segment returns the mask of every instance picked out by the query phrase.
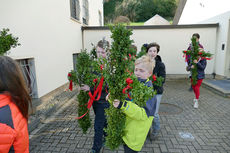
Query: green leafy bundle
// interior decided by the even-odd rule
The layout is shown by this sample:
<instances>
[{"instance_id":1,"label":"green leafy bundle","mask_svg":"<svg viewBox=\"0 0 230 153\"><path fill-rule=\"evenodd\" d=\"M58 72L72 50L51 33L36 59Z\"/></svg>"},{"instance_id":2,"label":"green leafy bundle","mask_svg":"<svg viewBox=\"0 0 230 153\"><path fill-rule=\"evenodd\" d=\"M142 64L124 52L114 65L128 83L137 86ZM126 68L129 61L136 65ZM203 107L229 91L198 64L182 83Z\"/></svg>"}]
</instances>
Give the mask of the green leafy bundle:
<instances>
[{"instance_id":1,"label":"green leafy bundle","mask_svg":"<svg viewBox=\"0 0 230 153\"><path fill-rule=\"evenodd\" d=\"M196 38L194 37L191 38L192 43L191 50L183 51L183 52L186 56L186 60L191 60L192 64L195 67L191 69L192 75L192 84L195 85L197 84L197 76L198 74L197 69L197 65L198 64L194 63L194 60L205 59L210 60L212 55L211 53L203 51L204 50L200 50L199 43L200 42L196 42ZM191 57L188 57L189 56Z\"/></svg>"},{"instance_id":2,"label":"green leafy bundle","mask_svg":"<svg viewBox=\"0 0 230 153\"><path fill-rule=\"evenodd\" d=\"M111 37L113 40L112 46L108 58L107 63L104 70L104 76L107 83L109 87L110 96L110 100L114 102L114 99L119 99L120 101L124 101L126 96L122 92L122 91L126 86L126 80L130 75L128 72L129 61L127 56L131 45L133 41L129 39L132 34L131 30L122 25L117 25L113 27L109 27L112 33ZM106 131L108 136L106 138L106 146L113 150L119 147L123 142L122 137L124 134L125 120L125 116L122 112L121 110L114 108L112 104L111 104L110 108L106 109L106 113L108 125L106 129L104 130Z\"/></svg>"},{"instance_id":3,"label":"green leafy bundle","mask_svg":"<svg viewBox=\"0 0 230 153\"><path fill-rule=\"evenodd\" d=\"M71 75L69 78L70 81L71 79L74 83L80 85L78 86L82 86L84 84L91 86L94 86L93 80L95 77L96 76L92 74L92 65L91 65L93 62L89 55L86 51L82 51L77 58L76 67L76 71L71 71ZM77 97L78 102L78 116L82 116L84 114L88 111L87 104L89 97L88 92L82 91L81 90ZM82 129L84 134L85 133L86 133L88 129L91 125L91 120L89 116L89 113L87 113L84 117L78 120L79 125Z\"/></svg>"},{"instance_id":4,"label":"green leafy bundle","mask_svg":"<svg viewBox=\"0 0 230 153\"><path fill-rule=\"evenodd\" d=\"M137 54L137 58L143 57L142 56L147 54L147 47L146 49L147 44L145 44L141 47L141 51Z\"/></svg>"},{"instance_id":5,"label":"green leafy bundle","mask_svg":"<svg viewBox=\"0 0 230 153\"><path fill-rule=\"evenodd\" d=\"M8 34L9 30L10 29L2 29L4 30L0 31L0 56L5 54L5 53L11 49L11 47L14 48L20 45L18 42L18 37L15 37L11 35L13 34Z\"/></svg>"},{"instance_id":6,"label":"green leafy bundle","mask_svg":"<svg viewBox=\"0 0 230 153\"><path fill-rule=\"evenodd\" d=\"M143 107L146 106L146 102L147 102L149 98L153 97L153 96L157 93L153 92L153 87L149 87L147 86L143 83L139 82L136 76L134 75L133 74L130 78L134 81L133 82L130 86L132 87L131 92L131 97L133 101L133 103L137 104L139 107Z\"/></svg>"},{"instance_id":7,"label":"green leafy bundle","mask_svg":"<svg viewBox=\"0 0 230 153\"><path fill-rule=\"evenodd\" d=\"M161 87L164 80L164 78L160 76L159 77L154 74L150 77L151 82L152 80L153 85Z\"/></svg>"}]
</instances>

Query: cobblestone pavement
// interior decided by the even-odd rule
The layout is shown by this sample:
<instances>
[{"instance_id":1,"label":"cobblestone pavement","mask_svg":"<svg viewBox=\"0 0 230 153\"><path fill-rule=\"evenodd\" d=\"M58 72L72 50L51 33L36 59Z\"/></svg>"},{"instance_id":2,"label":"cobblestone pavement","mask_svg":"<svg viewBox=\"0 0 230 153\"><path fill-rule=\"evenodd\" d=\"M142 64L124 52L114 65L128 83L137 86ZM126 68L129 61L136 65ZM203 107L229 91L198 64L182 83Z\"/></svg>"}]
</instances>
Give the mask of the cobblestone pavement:
<instances>
[{"instance_id":1,"label":"cobblestone pavement","mask_svg":"<svg viewBox=\"0 0 230 153\"><path fill-rule=\"evenodd\" d=\"M201 88L200 104L198 109L193 109L193 99L194 97L193 92L188 92L189 86L188 81L182 80L180 81L169 81L165 83L165 91L162 98L162 103L166 103L175 105L183 110L181 113L177 114L165 113L161 113L160 117L161 125L161 130L158 139L151 142L148 138L145 143L145 144L140 153L186 153L230 153L230 98L224 98L211 92L204 88ZM85 153L89 152L92 146L94 132L92 127L85 136L78 126L77 120L75 119L76 115L77 102L73 99L71 99L59 110L58 110L45 121L37 129L30 133L30 152L40 152L45 153L52 152L62 152L60 153L68 152ZM111 151L106 147L100 152L107 153L113 152L120 153L124 152L122 146L116 151ZM94 116L91 110L91 118L93 119Z\"/></svg>"}]
</instances>

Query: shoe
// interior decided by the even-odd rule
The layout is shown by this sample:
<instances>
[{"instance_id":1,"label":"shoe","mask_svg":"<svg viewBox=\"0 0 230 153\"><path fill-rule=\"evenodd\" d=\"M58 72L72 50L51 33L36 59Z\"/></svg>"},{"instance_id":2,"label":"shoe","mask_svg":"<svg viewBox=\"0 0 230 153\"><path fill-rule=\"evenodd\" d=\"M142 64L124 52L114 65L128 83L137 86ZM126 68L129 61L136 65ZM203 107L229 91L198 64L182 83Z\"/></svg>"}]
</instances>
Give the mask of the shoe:
<instances>
[{"instance_id":1,"label":"shoe","mask_svg":"<svg viewBox=\"0 0 230 153\"><path fill-rule=\"evenodd\" d=\"M187 90L191 92L193 91L193 88L191 87Z\"/></svg>"},{"instance_id":2,"label":"shoe","mask_svg":"<svg viewBox=\"0 0 230 153\"><path fill-rule=\"evenodd\" d=\"M105 147L106 139L104 137L102 140L102 147Z\"/></svg>"},{"instance_id":3,"label":"shoe","mask_svg":"<svg viewBox=\"0 0 230 153\"><path fill-rule=\"evenodd\" d=\"M198 108L199 104L198 103L198 99L194 99L194 108Z\"/></svg>"},{"instance_id":4,"label":"shoe","mask_svg":"<svg viewBox=\"0 0 230 153\"><path fill-rule=\"evenodd\" d=\"M154 133L150 134L150 140L153 141L157 139L158 137L158 133L156 133L152 134Z\"/></svg>"},{"instance_id":5,"label":"shoe","mask_svg":"<svg viewBox=\"0 0 230 153\"><path fill-rule=\"evenodd\" d=\"M160 130L155 131L154 129L153 131L150 135L150 140L153 141L157 139L159 134L159 132Z\"/></svg>"},{"instance_id":6,"label":"shoe","mask_svg":"<svg viewBox=\"0 0 230 153\"><path fill-rule=\"evenodd\" d=\"M91 148L90 153L96 153L96 151L92 149Z\"/></svg>"}]
</instances>

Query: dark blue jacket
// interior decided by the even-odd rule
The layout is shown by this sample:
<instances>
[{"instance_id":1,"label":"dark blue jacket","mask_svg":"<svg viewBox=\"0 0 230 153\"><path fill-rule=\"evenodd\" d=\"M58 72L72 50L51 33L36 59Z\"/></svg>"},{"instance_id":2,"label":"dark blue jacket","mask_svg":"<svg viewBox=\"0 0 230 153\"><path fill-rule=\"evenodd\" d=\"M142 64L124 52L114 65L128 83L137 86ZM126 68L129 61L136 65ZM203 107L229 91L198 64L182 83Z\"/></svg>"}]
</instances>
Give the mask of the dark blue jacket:
<instances>
[{"instance_id":1,"label":"dark blue jacket","mask_svg":"<svg viewBox=\"0 0 230 153\"><path fill-rule=\"evenodd\" d=\"M204 71L206 67L207 63L206 59L204 59L200 60L197 64L197 73L198 71L197 79L199 80L200 79L204 79L205 77L205 72ZM191 64L189 61L188 64L189 62L189 66L188 70L191 70Z\"/></svg>"}]
</instances>

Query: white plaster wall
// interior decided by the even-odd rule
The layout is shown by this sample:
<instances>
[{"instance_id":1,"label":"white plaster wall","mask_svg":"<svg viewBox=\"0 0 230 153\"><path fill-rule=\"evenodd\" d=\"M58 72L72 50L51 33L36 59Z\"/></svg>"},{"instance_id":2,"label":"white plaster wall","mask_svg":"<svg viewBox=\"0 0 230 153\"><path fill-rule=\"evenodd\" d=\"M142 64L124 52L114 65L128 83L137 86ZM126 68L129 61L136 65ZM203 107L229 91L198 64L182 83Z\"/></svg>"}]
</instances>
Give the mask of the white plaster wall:
<instances>
[{"instance_id":1,"label":"white plaster wall","mask_svg":"<svg viewBox=\"0 0 230 153\"><path fill-rule=\"evenodd\" d=\"M187 0L183 11L180 18L179 23L180 24L194 24L212 17L225 12L230 11L230 1L228 0Z\"/></svg>"},{"instance_id":2,"label":"white plaster wall","mask_svg":"<svg viewBox=\"0 0 230 153\"><path fill-rule=\"evenodd\" d=\"M229 59L230 61L229 54L230 50L228 49L230 46L230 44L228 44L229 27L230 11L225 13L214 17L200 22L201 23L219 23L219 27L217 31L217 37L216 48L215 65L215 70L217 74L223 76L227 76L229 72ZM225 46L224 50L222 50L222 44L225 44Z\"/></svg>"},{"instance_id":3,"label":"white plaster wall","mask_svg":"<svg viewBox=\"0 0 230 153\"><path fill-rule=\"evenodd\" d=\"M99 20L99 11L101 12L102 20L102 27L104 24L104 17L103 13L104 15L103 4L103 0L89 0L89 10L90 14L89 21L90 26L98 26L100 25Z\"/></svg>"},{"instance_id":4,"label":"white plaster wall","mask_svg":"<svg viewBox=\"0 0 230 153\"><path fill-rule=\"evenodd\" d=\"M73 67L73 61L72 54L78 52L82 49L82 41L81 22L76 22L70 18L70 4L69 0L40 0L36 1L28 0L0 0L0 29L5 28L9 28L11 33L19 38L20 46L11 50L9 56L19 59L29 57L34 58L38 91L38 96L40 97L46 94L64 84L67 83L67 74ZM93 25L94 20L90 21ZM97 18L92 15L89 16ZM97 11L99 8L96 8Z\"/></svg>"},{"instance_id":5,"label":"white plaster wall","mask_svg":"<svg viewBox=\"0 0 230 153\"><path fill-rule=\"evenodd\" d=\"M191 38L192 34L196 32L201 35L200 43L204 45L205 51L209 51L213 54L215 54L216 32L216 28L182 28L180 29L147 29L141 30L137 29L133 30L133 35L130 37L136 42L134 43L138 48L139 52L142 44L146 43L150 43L154 41L160 44L161 48L159 54L162 58L162 59L166 66L166 74L189 74L185 70L185 61L183 57L182 51L187 49L190 42L191 42ZM91 43L96 44L101 38L105 37L111 42L110 36L111 34L109 30L84 30L84 46L88 51L92 49ZM208 61L207 67L205 71L208 75L209 74L213 73L214 67L214 60L210 60L212 61Z\"/></svg>"}]
</instances>

